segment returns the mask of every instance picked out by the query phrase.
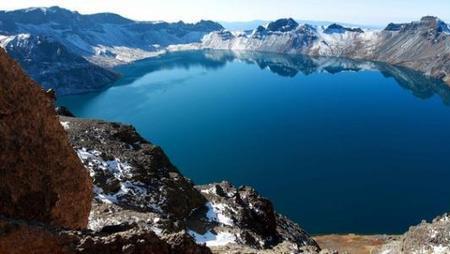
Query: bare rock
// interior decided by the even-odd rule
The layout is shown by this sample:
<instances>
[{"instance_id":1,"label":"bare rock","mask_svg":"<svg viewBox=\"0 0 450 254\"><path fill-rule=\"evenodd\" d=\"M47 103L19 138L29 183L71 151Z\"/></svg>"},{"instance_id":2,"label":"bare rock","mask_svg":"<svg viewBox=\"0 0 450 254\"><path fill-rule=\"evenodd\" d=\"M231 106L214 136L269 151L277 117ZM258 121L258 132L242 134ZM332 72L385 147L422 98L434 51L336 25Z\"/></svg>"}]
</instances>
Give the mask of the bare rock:
<instances>
[{"instance_id":1,"label":"bare rock","mask_svg":"<svg viewBox=\"0 0 450 254\"><path fill-rule=\"evenodd\" d=\"M59 106L55 108L57 115L71 117L75 117L73 113L67 108L63 106Z\"/></svg>"},{"instance_id":2,"label":"bare rock","mask_svg":"<svg viewBox=\"0 0 450 254\"><path fill-rule=\"evenodd\" d=\"M375 253L390 254L397 254L420 253L426 254L443 253L450 253L450 215L444 215L435 219L429 223L424 221L420 224L412 227L403 235L397 239L388 242Z\"/></svg>"},{"instance_id":3,"label":"bare rock","mask_svg":"<svg viewBox=\"0 0 450 254\"><path fill-rule=\"evenodd\" d=\"M91 204L92 190L92 183L87 171L82 165L69 144L64 130L56 116L52 99L44 93L38 85L24 74L19 65L9 58L4 51L0 48L0 151L0 214L7 217L47 223L51 225L77 229L86 227Z\"/></svg>"},{"instance_id":4,"label":"bare rock","mask_svg":"<svg viewBox=\"0 0 450 254\"><path fill-rule=\"evenodd\" d=\"M204 195L208 202L202 209L195 210L188 220L189 233L195 238L208 244L216 245L216 241L227 242L226 246L230 247L230 253L236 253L233 251L244 251L241 253L253 253L252 251L259 250L254 253L265 253L263 250L267 251L281 249L286 250L286 253L295 253L299 252L303 249L310 249L312 254L321 250L316 242L303 230L299 226L275 211L271 202L261 196L252 188L245 186L237 188L227 182L198 186L197 189ZM226 250L223 247L218 249Z\"/></svg>"}]
</instances>

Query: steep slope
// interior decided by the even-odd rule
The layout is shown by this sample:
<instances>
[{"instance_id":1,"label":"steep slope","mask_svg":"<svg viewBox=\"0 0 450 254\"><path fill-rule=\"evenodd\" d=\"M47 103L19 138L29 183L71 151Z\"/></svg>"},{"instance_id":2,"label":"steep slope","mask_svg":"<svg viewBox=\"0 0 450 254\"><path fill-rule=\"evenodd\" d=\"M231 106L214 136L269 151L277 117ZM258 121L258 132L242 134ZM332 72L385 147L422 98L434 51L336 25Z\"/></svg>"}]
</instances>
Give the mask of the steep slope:
<instances>
[{"instance_id":1,"label":"steep slope","mask_svg":"<svg viewBox=\"0 0 450 254\"><path fill-rule=\"evenodd\" d=\"M363 30L359 28L349 28L334 24L327 27L317 27L305 24L301 25L291 19L283 19L270 23L265 27L260 26L251 33L234 33L227 31L214 32L204 37L202 44L197 46L201 48L272 52L292 54L304 54L314 56L328 56L381 61L391 64L405 66L450 83L450 30L447 24L435 17L424 17L420 21L407 24L391 24L383 30Z\"/></svg>"},{"instance_id":2,"label":"steep slope","mask_svg":"<svg viewBox=\"0 0 450 254\"><path fill-rule=\"evenodd\" d=\"M423 17L420 22L415 22L408 24L390 24L386 29L381 32L379 43L371 58L393 64L400 65L421 71L428 75L450 82L450 30L444 22L434 17Z\"/></svg>"}]
</instances>

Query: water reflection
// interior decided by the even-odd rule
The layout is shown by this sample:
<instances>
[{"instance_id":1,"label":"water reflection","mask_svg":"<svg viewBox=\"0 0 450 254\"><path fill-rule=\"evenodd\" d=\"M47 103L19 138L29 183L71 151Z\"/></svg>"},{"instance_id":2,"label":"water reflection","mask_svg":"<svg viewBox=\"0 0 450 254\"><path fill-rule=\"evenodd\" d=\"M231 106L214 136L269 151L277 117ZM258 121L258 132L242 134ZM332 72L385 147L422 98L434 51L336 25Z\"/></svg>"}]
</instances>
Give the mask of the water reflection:
<instances>
[{"instance_id":1,"label":"water reflection","mask_svg":"<svg viewBox=\"0 0 450 254\"><path fill-rule=\"evenodd\" d=\"M394 78L399 85L404 88L411 91L415 96L422 99L426 99L436 95L440 96L446 105L450 105L450 88L444 82L430 78L410 69L390 65L378 62L374 62L341 58L323 57L312 57L301 55L285 55L269 53L247 52L243 51L239 52L212 50L205 51L192 51L169 53L156 58L148 59L137 62L130 65L119 67L117 70L124 73L133 73L126 76L117 84L129 84L135 80L149 73L164 70L168 70L178 68L188 69L198 66L211 70L223 68L228 63L234 61L240 61L250 64L254 64L263 69L268 69L273 73L285 77L294 77L298 75L308 75L319 72L333 74L350 71L355 72L367 70L376 70L381 72L385 77Z\"/></svg>"}]
</instances>

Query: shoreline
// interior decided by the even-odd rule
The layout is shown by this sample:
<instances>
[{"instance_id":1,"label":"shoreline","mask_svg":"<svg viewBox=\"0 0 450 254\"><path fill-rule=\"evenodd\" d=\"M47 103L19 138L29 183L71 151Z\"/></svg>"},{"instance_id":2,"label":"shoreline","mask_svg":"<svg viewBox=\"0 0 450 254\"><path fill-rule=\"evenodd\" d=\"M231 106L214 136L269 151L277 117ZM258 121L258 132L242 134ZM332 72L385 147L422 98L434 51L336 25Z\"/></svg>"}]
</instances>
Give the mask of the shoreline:
<instances>
[{"instance_id":1,"label":"shoreline","mask_svg":"<svg viewBox=\"0 0 450 254\"><path fill-rule=\"evenodd\" d=\"M340 253L365 254L370 254L380 250L384 245L394 240L400 239L401 235L385 235L381 234L371 235L345 234L331 234L327 235L311 236L318 243L321 248L325 249L336 250Z\"/></svg>"}]
</instances>

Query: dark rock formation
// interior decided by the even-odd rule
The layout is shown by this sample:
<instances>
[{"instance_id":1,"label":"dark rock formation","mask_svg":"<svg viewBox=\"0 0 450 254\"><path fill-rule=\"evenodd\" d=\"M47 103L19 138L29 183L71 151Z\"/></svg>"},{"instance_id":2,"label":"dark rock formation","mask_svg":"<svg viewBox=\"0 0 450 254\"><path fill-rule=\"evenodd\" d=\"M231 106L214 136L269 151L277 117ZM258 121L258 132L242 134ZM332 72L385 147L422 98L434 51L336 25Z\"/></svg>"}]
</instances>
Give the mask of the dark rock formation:
<instances>
[{"instance_id":1,"label":"dark rock formation","mask_svg":"<svg viewBox=\"0 0 450 254\"><path fill-rule=\"evenodd\" d=\"M196 188L209 200L204 208L195 211L188 221L188 226L191 230L193 236L202 235L208 232L223 233L233 233L236 237L236 243L249 247L257 249L272 249L279 245L289 242L291 247L291 251L295 252L304 247L310 247L319 251L319 247L310 236L297 225L289 220L285 217L276 213L271 202L261 196L252 188L245 186L237 188L227 182L221 182L223 183L200 186Z\"/></svg>"},{"instance_id":2,"label":"dark rock formation","mask_svg":"<svg viewBox=\"0 0 450 254\"><path fill-rule=\"evenodd\" d=\"M69 144L63 128L55 115L53 102L38 85L25 75L17 63L10 59L2 49L0 49L0 144L1 148L0 159L0 214L8 217L42 222L57 226L72 228L82 228L86 227L91 204L92 183L87 171L80 162Z\"/></svg>"},{"instance_id":3,"label":"dark rock formation","mask_svg":"<svg viewBox=\"0 0 450 254\"><path fill-rule=\"evenodd\" d=\"M336 24L330 24L324 31L324 33L330 34L337 33L345 33L346 31L351 32L364 33L364 31L360 28L350 28L346 27Z\"/></svg>"},{"instance_id":4,"label":"dark rock formation","mask_svg":"<svg viewBox=\"0 0 450 254\"><path fill-rule=\"evenodd\" d=\"M402 29L404 25L403 24L399 24L391 23L383 30L388 31L400 31Z\"/></svg>"},{"instance_id":5,"label":"dark rock formation","mask_svg":"<svg viewBox=\"0 0 450 254\"><path fill-rule=\"evenodd\" d=\"M63 106L59 106L55 108L57 115L61 116L74 117L75 117L71 111L67 108Z\"/></svg>"},{"instance_id":6,"label":"dark rock formation","mask_svg":"<svg viewBox=\"0 0 450 254\"><path fill-rule=\"evenodd\" d=\"M286 19L280 19L275 21L268 24L267 29L268 31L275 32L286 32L291 31L297 28L299 25L294 19L290 18Z\"/></svg>"}]
</instances>

